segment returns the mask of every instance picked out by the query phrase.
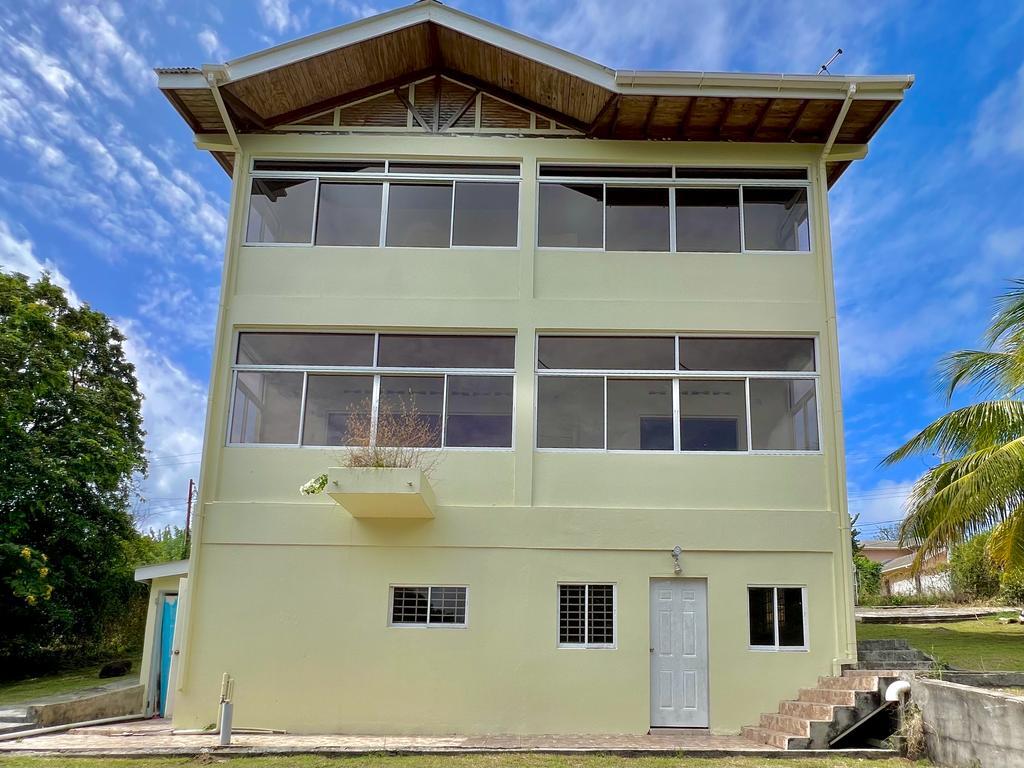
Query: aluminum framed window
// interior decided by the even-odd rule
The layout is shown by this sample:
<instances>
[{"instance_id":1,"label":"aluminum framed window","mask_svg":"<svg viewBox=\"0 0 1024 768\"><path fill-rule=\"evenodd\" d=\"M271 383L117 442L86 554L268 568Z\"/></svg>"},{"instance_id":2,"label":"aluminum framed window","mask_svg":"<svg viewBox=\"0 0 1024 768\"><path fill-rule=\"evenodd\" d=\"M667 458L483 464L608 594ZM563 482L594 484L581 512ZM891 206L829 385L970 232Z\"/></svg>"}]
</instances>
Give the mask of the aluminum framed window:
<instances>
[{"instance_id":1,"label":"aluminum framed window","mask_svg":"<svg viewBox=\"0 0 1024 768\"><path fill-rule=\"evenodd\" d=\"M241 330L237 333L227 436L228 445L258 446L356 447L400 440L403 446L429 449L512 450L515 401L515 336L507 334L274 332ZM415 419L415 428L402 427L402 420Z\"/></svg>"},{"instance_id":2,"label":"aluminum framed window","mask_svg":"<svg viewBox=\"0 0 1024 768\"><path fill-rule=\"evenodd\" d=\"M751 650L764 651L809 651L807 603L807 587L800 585L748 585L748 646Z\"/></svg>"},{"instance_id":3,"label":"aluminum framed window","mask_svg":"<svg viewBox=\"0 0 1024 768\"><path fill-rule=\"evenodd\" d=\"M719 253L807 253L813 249L809 176L807 168L693 168L664 166L593 165L541 163L538 168L537 248L642 252Z\"/></svg>"},{"instance_id":4,"label":"aluminum framed window","mask_svg":"<svg viewBox=\"0 0 1024 768\"><path fill-rule=\"evenodd\" d=\"M466 628L468 624L468 586L429 586L392 585L389 589L389 626L397 627L450 628Z\"/></svg>"},{"instance_id":5,"label":"aluminum framed window","mask_svg":"<svg viewBox=\"0 0 1024 768\"><path fill-rule=\"evenodd\" d=\"M616 647L617 604L617 592L615 583L580 583L564 582L558 584L558 648L587 648L608 649Z\"/></svg>"},{"instance_id":6,"label":"aluminum framed window","mask_svg":"<svg viewBox=\"0 0 1024 768\"><path fill-rule=\"evenodd\" d=\"M383 159L316 160L257 159L251 164L244 246L413 247L495 249L518 249L521 167L518 163L463 161L402 161Z\"/></svg>"},{"instance_id":7,"label":"aluminum framed window","mask_svg":"<svg viewBox=\"0 0 1024 768\"><path fill-rule=\"evenodd\" d=\"M535 449L543 451L673 452L727 454L802 454L821 453L818 355L815 337L718 337L681 334L641 336L539 334L537 338L536 359Z\"/></svg>"}]
</instances>

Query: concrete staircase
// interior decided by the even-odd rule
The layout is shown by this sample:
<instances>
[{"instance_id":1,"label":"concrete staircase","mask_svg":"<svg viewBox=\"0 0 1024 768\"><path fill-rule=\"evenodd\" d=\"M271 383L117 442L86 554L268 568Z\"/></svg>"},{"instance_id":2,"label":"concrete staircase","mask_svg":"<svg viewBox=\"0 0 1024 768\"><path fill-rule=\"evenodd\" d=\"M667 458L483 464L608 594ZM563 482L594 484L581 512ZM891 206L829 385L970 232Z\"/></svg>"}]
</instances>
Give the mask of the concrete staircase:
<instances>
[{"instance_id":1,"label":"concrete staircase","mask_svg":"<svg viewBox=\"0 0 1024 768\"><path fill-rule=\"evenodd\" d=\"M913 648L904 640L898 639L858 641L858 662L855 668L862 670L932 670L942 667L935 659L921 651Z\"/></svg>"},{"instance_id":2,"label":"concrete staircase","mask_svg":"<svg viewBox=\"0 0 1024 768\"><path fill-rule=\"evenodd\" d=\"M8 734L22 731L29 730L35 727L35 720L34 715L30 714L27 707L5 707L0 709L0 735Z\"/></svg>"}]
</instances>

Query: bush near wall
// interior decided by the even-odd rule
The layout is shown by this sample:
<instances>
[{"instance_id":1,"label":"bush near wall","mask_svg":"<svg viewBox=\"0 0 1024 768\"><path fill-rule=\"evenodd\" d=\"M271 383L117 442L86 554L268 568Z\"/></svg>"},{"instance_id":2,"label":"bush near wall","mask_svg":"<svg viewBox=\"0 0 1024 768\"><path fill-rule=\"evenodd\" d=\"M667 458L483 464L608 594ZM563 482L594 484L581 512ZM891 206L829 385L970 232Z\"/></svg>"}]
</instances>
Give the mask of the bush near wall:
<instances>
[{"instance_id":1,"label":"bush near wall","mask_svg":"<svg viewBox=\"0 0 1024 768\"><path fill-rule=\"evenodd\" d=\"M949 565L953 590L957 596L969 600L981 600L993 598L1000 592L1000 572L989 556L986 550L989 534L983 533L975 536L966 542L954 548L951 554Z\"/></svg>"},{"instance_id":2,"label":"bush near wall","mask_svg":"<svg viewBox=\"0 0 1024 768\"><path fill-rule=\"evenodd\" d=\"M1016 606L1024 608L1024 569L1017 569L1004 573L1001 578L1000 600L1012 606Z\"/></svg>"},{"instance_id":3,"label":"bush near wall","mask_svg":"<svg viewBox=\"0 0 1024 768\"><path fill-rule=\"evenodd\" d=\"M861 554L857 554L853 557L858 577L858 598L861 603L869 602L881 594L881 580L882 564L873 561Z\"/></svg>"}]
</instances>

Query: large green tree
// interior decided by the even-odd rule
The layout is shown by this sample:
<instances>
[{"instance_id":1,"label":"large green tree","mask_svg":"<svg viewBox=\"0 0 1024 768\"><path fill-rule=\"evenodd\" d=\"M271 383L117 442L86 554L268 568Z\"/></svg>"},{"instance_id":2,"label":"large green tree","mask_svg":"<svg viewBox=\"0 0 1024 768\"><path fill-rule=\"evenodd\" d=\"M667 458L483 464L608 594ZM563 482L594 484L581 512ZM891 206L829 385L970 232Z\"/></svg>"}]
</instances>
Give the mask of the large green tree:
<instances>
[{"instance_id":1,"label":"large green tree","mask_svg":"<svg viewBox=\"0 0 1024 768\"><path fill-rule=\"evenodd\" d=\"M932 455L939 461L918 480L908 501L908 514L901 527L901 541L922 542L916 565L931 551L965 542L979 532L991 530L986 549L996 564L1004 568L1024 567L1024 358L1024 280L1013 280L1010 289L997 300L997 311L987 330L984 349L958 351L941 361L941 376L948 402L962 387L973 391L978 398L989 398L942 415L883 461L890 465L913 456Z\"/></svg>"},{"instance_id":2,"label":"large green tree","mask_svg":"<svg viewBox=\"0 0 1024 768\"><path fill-rule=\"evenodd\" d=\"M45 277L33 283L23 275L0 273L0 675L11 676L79 657L100 645L108 628L135 593L130 571L137 536L130 513L133 476L146 470L141 412L142 401L133 367L124 353L124 337L105 315L86 306L71 306L64 291Z\"/></svg>"}]
</instances>

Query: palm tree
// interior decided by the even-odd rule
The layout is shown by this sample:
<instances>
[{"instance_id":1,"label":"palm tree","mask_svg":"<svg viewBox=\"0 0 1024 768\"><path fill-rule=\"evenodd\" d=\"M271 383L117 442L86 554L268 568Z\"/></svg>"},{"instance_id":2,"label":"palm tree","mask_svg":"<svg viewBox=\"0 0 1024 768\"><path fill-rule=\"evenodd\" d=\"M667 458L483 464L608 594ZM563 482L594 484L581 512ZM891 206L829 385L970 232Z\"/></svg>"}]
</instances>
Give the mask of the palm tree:
<instances>
[{"instance_id":1,"label":"palm tree","mask_svg":"<svg viewBox=\"0 0 1024 768\"><path fill-rule=\"evenodd\" d=\"M900 527L900 543L920 543L914 567L918 569L929 553L964 541L979 532L990 530L989 553L996 563L1008 569L1024 566L1024 371L1024 279L1012 280L1010 289L997 300L997 310L985 335L986 349L959 351L943 359L939 367L948 404L959 388L972 387L979 397L994 398L948 412L883 460L883 465L892 465L914 455L937 454L941 463L927 471L915 484L907 503L907 516Z\"/></svg>"}]
</instances>

